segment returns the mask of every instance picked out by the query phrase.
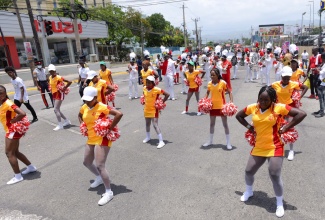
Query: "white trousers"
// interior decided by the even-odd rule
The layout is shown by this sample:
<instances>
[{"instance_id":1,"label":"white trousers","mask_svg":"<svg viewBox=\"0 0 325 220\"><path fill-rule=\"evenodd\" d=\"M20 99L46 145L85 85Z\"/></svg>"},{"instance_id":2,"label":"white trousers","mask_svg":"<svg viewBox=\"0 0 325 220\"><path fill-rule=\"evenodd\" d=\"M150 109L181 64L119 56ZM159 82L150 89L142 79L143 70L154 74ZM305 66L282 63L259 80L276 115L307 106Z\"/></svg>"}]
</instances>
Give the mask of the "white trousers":
<instances>
[{"instance_id":1,"label":"white trousers","mask_svg":"<svg viewBox=\"0 0 325 220\"><path fill-rule=\"evenodd\" d=\"M169 75L165 75L164 78L165 88L166 92L170 94L170 98L175 98L174 93L174 81L173 76Z\"/></svg>"},{"instance_id":2,"label":"white trousers","mask_svg":"<svg viewBox=\"0 0 325 220\"><path fill-rule=\"evenodd\" d=\"M129 79L129 97L135 97L139 97L138 88L138 80L137 78L135 79ZM134 93L134 96L133 95Z\"/></svg>"},{"instance_id":3,"label":"white trousers","mask_svg":"<svg viewBox=\"0 0 325 220\"><path fill-rule=\"evenodd\" d=\"M252 79L252 73L251 68L247 67L246 68L246 73L245 82L251 81Z\"/></svg>"},{"instance_id":4,"label":"white trousers","mask_svg":"<svg viewBox=\"0 0 325 220\"><path fill-rule=\"evenodd\" d=\"M182 86L182 93L189 91L188 90L188 85L187 87L184 81L185 78L183 73L181 71L180 75L180 79Z\"/></svg>"},{"instance_id":5,"label":"white trousers","mask_svg":"<svg viewBox=\"0 0 325 220\"><path fill-rule=\"evenodd\" d=\"M238 65L234 65L236 66L233 66L233 77L231 78L237 78L237 75Z\"/></svg>"},{"instance_id":6,"label":"white trousers","mask_svg":"<svg viewBox=\"0 0 325 220\"><path fill-rule=\"evenodd\" d=\"M267 86L270 86L271 85L270 78L270 74L272 67L273 66L267 66L266 69L266 76L265 74L266 78L266 82Z\"/></svg>"},{"instance_id":7,"label":"white trousers","mask_svg":"<svg viewBox=\"0 0 325 220\"><path fill-rule=\"evenodd\" d=\"M266 67L262 67L260 70L260 72L261 84L265 83L264 82L264 78L266 78Z\"/></svg>"},{"instance_id":8,"label":"white trousers","mask_svg":"<svg viewBox=\"0 0 325 220\"><path fill-rule=\"evenodd\" d=\"M276 73L275 76L275 81L281 81L281 73Z\"/></svg>"}]
</instances>

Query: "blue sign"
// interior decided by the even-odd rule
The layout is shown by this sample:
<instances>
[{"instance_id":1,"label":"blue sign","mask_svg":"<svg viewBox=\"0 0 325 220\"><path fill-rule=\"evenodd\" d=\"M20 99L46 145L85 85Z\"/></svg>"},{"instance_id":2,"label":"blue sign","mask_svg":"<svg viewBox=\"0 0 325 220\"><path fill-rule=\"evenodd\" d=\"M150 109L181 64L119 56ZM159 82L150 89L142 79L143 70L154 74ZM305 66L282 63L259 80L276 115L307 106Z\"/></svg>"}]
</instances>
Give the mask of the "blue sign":
<instances>
[{"instance_id":1,"label":"blue sign","mask_svg":"<svg viewBox=\"0 0 325 220\"><path fill-rule=\"evenodd\" d=\"M325 0L321 0L320 3L320 9L323 10L325 9Z\"/></svg>"}]
</instances>

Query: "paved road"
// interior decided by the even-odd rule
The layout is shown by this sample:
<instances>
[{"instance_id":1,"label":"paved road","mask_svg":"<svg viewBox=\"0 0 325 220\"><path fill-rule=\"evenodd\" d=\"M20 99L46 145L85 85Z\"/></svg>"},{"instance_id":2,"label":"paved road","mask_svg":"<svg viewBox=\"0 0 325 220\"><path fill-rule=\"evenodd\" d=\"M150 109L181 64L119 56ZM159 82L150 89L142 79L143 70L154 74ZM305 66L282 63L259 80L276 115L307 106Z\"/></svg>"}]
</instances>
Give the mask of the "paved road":
<instances>
[{"instance_id":1,"label":"paved road","mask_svg":"<svg viewBox=\"0 0 325 220\"><path fill-rule=\"evenodd\" d=\"M167 107L161 114L159 122L166 145L163 149L155 149L158 141L152 128L151 132L153 140L148 144L142 144L145 133L142 105L136 100L128 101L127 75L120 74L113 77L121 87L117 94L116 105L124 114L119 126L122 132L121 138L113 145L106 164L112 181L112 189L115 195L114 199L102 208L96 204L104 190L102 186L95 189L89 189L89 184L94 177L82 164L85 139L79 133L77 116L81 101L75 84L63 103L62 112L71 120L73 125L67 129L56 132L52 131L56 122L53 109L46 110L37 91L31 91L31 103L36 110L40 120L31 126L26 136L21 139L20 149L27 155L38 168L38 172L25 177L25 181L13 186L7 186L6 182L12 177L12 172L4 153L0 154L1 173L0 178L0 219L146 219L275 219L275 197L265 164L256 175L255 196L245 204L239 201L240 196L245 189L244 176L244 169L251 149L243 138L245 130L233 117L228 119L234 150L228 151L225 147L225 139L221 121L217 120L214 145L207 148L200 147L207 140L209 131L209 117L205 115L201 116L179 114L184 110L185 96L180 94L180 86L175 86L178 100L168 101ZM317 119L309 114L318 109L318 101L303 98L303 108L309 115L298 127L300 138L295 147L297 153L294 161L290 162L285 160L283 165L284 197L286 210L284 219L324 219L325 213L324 184L325 180L324 165L325 152L324 147L325 138L323 132L325 128L324 118ZM255 83L243 83L244 71L240 69L239 74L240 79L233 81L234 102L241 108L256 101L261 84ZM197 107L193 97L188 110L194 113ZM5 135L0 128L0 136ZM1 141L2 153L4 141Z\"/></svg>"}]
</instances>

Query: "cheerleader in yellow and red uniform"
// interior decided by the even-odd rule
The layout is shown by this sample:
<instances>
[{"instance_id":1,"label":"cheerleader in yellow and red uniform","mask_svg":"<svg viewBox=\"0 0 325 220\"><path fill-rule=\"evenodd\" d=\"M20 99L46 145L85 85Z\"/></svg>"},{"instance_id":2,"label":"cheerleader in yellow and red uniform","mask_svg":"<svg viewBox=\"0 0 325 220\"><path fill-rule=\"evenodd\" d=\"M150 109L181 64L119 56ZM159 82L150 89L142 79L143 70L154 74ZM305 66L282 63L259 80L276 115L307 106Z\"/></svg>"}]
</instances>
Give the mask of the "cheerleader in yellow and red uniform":
<instances>
[{"instance_id":1,"label":"cheerleader in yellow and red uniform","mask_svg":"<svg viewBox=\"0 0 325 220\"><path fill-rule=\"evenodd\" d=\"M97 101L103 103L103 104L107 104L106 95L107 95L113 91L114 91L114 87L113 89L112 85L108 85L108 84L105 80L101 79L98 78L98 74L94 71L93 72L92 70L88 72L87 80L91 80L89 84L89 86L96 88L98 92L97 97Z\"/></svg>"},{"instance_id":2,"label":"cheerleader in yellow and red uniform","mask_svg":"<svg viewBox=\"0 0 325 220\"><path fill-rule=\"evenodd\" d=\"M146 137L143 141L143 143L146 143L151 140L150 135L150 130L151 122L157 134L159 139L159 143L157 147L159 149L165 146L161 132L160 128L158 127L158 123L159 111L158 111L155 106L155 102L160 97L158 96L163 94L164 96L163 102L164 102L168 99L169 95L168 93L161 89L157 87L155 87L155 80L154 76L148 76L146 79L146 85L143 89L144 103L144 114L146 125Z\"/></svg>"},{"instance_id":3,"label":"cheerleader in yellow and red uniform","mask_svg":"<svg viewBox=\"0 0 325 220\"><path fill-rule=\"evenodd\" d=\"M49 78L52 93L54 102L54 111L56 115L58 121L58 125L52 130L57 131L63 129L63 127L71 124L71 123L63 114L60 109L62 103L65 97L64 92L62 92L57 89L57 85L61 83L66 82L67 83L64 88L65 90L70 86L72 82L63 78L62 76L57 75L55 66L52 64L48 65L48 70L51 75ZM62 124L61 119L61 118L65 120Z\"/></svg>"},{"instance_id":4,"label":"cheerleader in yellow and red uniform","mask_svg":"<svg viewBox=\"0 0 325 220\"><path fill-rule=\"evenodd\" d=\"M231 90L228 89L228 85L227 84L222 78L219 69L214 69L210 71L211 77L211 81L208 83L207 88L207 92L206 97L207 99L211 93L212 106L212 110L210 112L210 132L209 141L202 146L206 147L212 145L213 141L214 129L217 115L218 116L220 116L222 120L223 125L225 132L227 144L227 149L231 150L232 148L230 141L229 129L227 121L227 117L221 112L221 110L223 106L226 102L225 96L225 92L228 91L229 92L229 96L230 102L233 102L233 98Z\"/></svg>"},{"instance_id":5,"label":"cheerleader in yellow and red uniform","mask_svg":"<svg viewBox=\"0 0 325 220\"><path fill-rule=\"evenodd\" d=\"M22 120L27 114L23 111L10 100L7 95L6 90L4 86L0 85L0 120L3 126L6 133L5 138L5 152L11 166L15 174L13 178L6 183L9 185L17 183L24 180L21 174L27 174L31 172L35 172L37 167L34 167L24 154L19 151L19 140L23 135L16 132L10 132L9 129L12 124ZM22 162L28 167L21 173L19 168L18 159Z\"/></svg>"},{"instance_id":6,"label":"cheerleader in yellow and red uniform","mask_svg":"<svg viewBox=\"0 0 325 220\"><path fill-rule=\"evenodd\" d=\"M296 61L296 59L292 59L294 60L291 60L291 67L293 72L291 77L290 79L291 81L300 82L300 78L302 77L306 78L306 76L303 70L297 67L299 66L297 59ZM305 81L304 79L303 81Z\"/></svg>"},{"instance_id":7,"label":"cheerleader in yellow and red uniform","mask_svg":"<svg viewBox=\"0 0 325 220\"><path fill-rule=\"evenodd\" d=\"M279 103L286 104L291 106L294 107L293 104L292 95L294 91L294 90L298 90L302 89L302 92L300 97L303 97L306 92L307 92L308 88L308 87L298 82L291 81L290 79L292 76L292 70L289 66L285 66L284 68L283 66L281 77L282 75L282 79L283 80L272 83L272 88L274 88L277 94L278 102ZM293 144L291 143L288 145L290 146L290 150L288 156L288 160L293 160L294 158ZM286 120L288 121L289 119L287 116Z\"/></svg>"},{"instance_id":8,"label":"cheerleader in yellow and red uniform","mask_svg":"<svg viewBox=\"0 0 325 220\"><path fill-rule=\"evenodd\" d=\"M189 102L194 92L196 97L197 103L199 100L199 91L200 87L198 85L195 81L196 77L200 77L198 75L202 73L201 79L203 79L204 75L205 75L205 71L194 70L194 63L195 62L191 61L189 62L188 63L188 71L185 72L184 76L186 79L189 85L189 87L186 102L186 109L180 114L187 114L188 112L188 110ZM202 113L198 110L197 114L198 116Z\"/></svg>"},{"instance_id":9,"label":"cheerleader in yellow and red uniform","mask_svg":"<svg viewBox=\"0 0 325 220\"><path fill-rule=\"evenodd\" d=\"M81 108L78 117L80 123L84 122L86 124L88 137L87 143L85 147L84 159L83 163L96 177L94 181L90 186L90 188L95 188L104 183L105 188L105 192L100 199L97 204L101 206L109 202L114 197L111 188L109 176L107 171L105 167L106 160L111 148L112 142L106 137L98 136L95 131L94 126L95 126L95 122L98 118L107 117L110 115L114 116L114 117L109 129L112 130L119 122L123 115L121 112L110 108L110 107L100 102L98 102L97 97L98 93L96 88L89 86L84 89L84 93L82 99L85 103Z\"/></svg>"}]
</instances>

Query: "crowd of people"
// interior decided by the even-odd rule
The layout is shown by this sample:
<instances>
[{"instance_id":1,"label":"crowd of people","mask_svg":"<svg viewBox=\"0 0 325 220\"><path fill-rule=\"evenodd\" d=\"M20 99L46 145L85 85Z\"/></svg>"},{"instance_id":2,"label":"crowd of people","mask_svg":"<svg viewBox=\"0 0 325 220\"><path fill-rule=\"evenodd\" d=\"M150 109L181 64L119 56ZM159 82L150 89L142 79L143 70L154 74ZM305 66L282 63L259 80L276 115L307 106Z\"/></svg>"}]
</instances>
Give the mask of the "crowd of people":
<instances>
[{"instance_id":1,"label":"crowd of people","mask_svg":"<svg viewBox=\"0 0 325 220\"><path fill-rule=\"evenodd\" d=\"M281 178L281 170L284 157L284 149L285 145L279 136L294 126L300 123L307 114L299 108L299 100L304 96L309 88L304 84L306 80L310 79L311 97L318 97L320 105L320 110L313 113L317 117L324 117L325 94L325 53L319 55L317 49L313 49L313 55L309 60L308 67L305 60L307 55L302 56L303 60L301 66L297 54L297 50L283 52L277 48L273 48L268 44L265 50L255 50L256 57L251 56L251 51L245 49L244 57L236 57L242 51L236 51L229 61L228 51L222 50L220 46L213 51L209 48L205 48L200 67L198 67L199 59L196 54L185 50L174 62L171 51L162 47L162 59L158 55L154 66L150 61L150 55L146 51L144 60L137 60L134 53L130 53L130 63L127 68L129 76L129 100L140 98L143 105L146 135L143 144L151 141L150 128L152 123L159 139L158 149L165 146L160 128L158 124L159 110L156 103L159 98L162 106L167 100L176 101L174 85L181 84L181 94L187 94L185 109L181 114L188 114L190 98L194 95L199 103L202 86L202 81L207 80L207 89L204 97L211 99L212 107L209 113L210 117L210 131L208 139L202 146L206 147L213 144L214 130L217 116L221 118L226 138L226 148L231 151L230 132L227 122L227 117L222 111L223 106L227 103L225 95L229 94L229 102L234 102L232 91L231 80L238 79L237 69L240 59L244 58L247 72L244 82L250 82L260 77L263 85L258 94L258 102L248 105L237 113L236 117L239 122L256 135L256 140L245 170L245 176L246 190L239 200L246 201L253 196L254 175L267 159L269 166L269 172L276 197L276 215L281 218L284 214L283 199L283 184ZM90 187L95 188L104 183L106 191L98 202L99 205L104 205L114 198L105 164L112 142L106 137L99 136L93 128L96 120L100 118L113 117L109 130L113 129L121 120L123 113L115 109L114 99L108 100L107 96L115 92L117 88L113 80L112 73L107 67L105 62L100 62L100 72L90 70L83 60L79 60L78 73L79 94L84 103L80 109L78 118L80 122L86 124L88 135L83 163L96 177ZM6 132L5 145L5 152L16 176L6 184L12 184L22 181L23 176L38 169L19 151L19 141L22 135L9 129L16 122L22 120L26 113L19 108L23 103L33 116L32 123L37 122L38 118L28 99L26 88L23 82L12 67L7 67L5 71L11 79L15 90L14 101L9 100L5 87L0 85L0 119ZM57 131L71 123L59 109L72 82L56 73L56 67L51 63L48 68L49 77L47 77L41 61L36 61L37 67L33 73L46 108L50 108L45 96L48 92L59 124L52 130ZM271 84L270 75L271 68L275 67L276 81ZM293 144L290 144L288 160L294 160ZM27 167L21 174L17 160L21 160ZM142 94L139 94L137 83L143 85ZM248 123L245 118L252 114L252 124ZM164 89L157 87L160 81L164 81ZM299 94L298 101L293 98L295 92ZM285 125L281 124L280 119L288 121ZM199 117L202 113L198 107L197 113ZM306 74L300 67L307 69ZM257 64L259 70L253 68ZM231 68L234 72L231 78ZM63 85L60 90L57 85Z\"/></svg>"}]
</instances>

